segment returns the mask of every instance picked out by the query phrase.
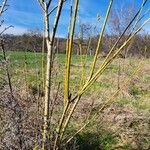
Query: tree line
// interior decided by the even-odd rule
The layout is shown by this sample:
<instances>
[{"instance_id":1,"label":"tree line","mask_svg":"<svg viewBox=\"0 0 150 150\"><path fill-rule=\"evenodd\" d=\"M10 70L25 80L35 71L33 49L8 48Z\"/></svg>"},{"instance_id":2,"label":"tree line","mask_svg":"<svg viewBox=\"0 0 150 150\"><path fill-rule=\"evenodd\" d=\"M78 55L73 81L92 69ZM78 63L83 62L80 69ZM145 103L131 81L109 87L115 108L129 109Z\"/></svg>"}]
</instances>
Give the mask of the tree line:
<instances>
[{"instance_id":1,"label":"tree line","mask_svg":"<svg viewBox=\"0 0 150 150\"><path fill-rule=\"evenodd\" d=\"M22 35L13 35L7 34L3 35L5 39L6 43L5 48L6 46L7 51L20 51L37 52L41 52L42 50L42 46L43 38L41 33L37 33L36 31L32 31ZM149 52L150 46L150 35L148 34L138 34L140 35L136 35L130 44L126 46L123 55L122 53L122 57L129 56L139 56L137 57L144 56L149 57L150 55L150 50ZM94 55L96 47L96 44L98 40L98 36L92 36L82 40L83 51L82 54ZM110 48L114 43L114 41L119 37L116 35L111 35L105 34L103 40L102 47L101 51L99 55L103 57L105 57L105 56ZM65 53L66 41L68 39L64 38L57 38L56 36L55 41L54 48L56 53ZM73 46L73 53L78 55L80 54L79 49L78 39L74 39ZM45 48L45 53L46 51L46 46ZM91 41L89 44L89 40Z\"/></svg>"}]
</instances>

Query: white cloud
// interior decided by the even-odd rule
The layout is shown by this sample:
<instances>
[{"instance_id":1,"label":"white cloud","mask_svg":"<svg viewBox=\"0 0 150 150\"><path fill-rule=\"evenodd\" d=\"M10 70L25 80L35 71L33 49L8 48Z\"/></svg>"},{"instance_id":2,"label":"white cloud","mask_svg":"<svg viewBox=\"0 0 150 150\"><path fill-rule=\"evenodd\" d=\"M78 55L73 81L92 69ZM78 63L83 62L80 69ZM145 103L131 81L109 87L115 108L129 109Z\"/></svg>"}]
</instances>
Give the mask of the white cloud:
<instances>
[{"instance_id":1,"label":"white cloud","mask_svg":"<svg viewBox=\"0 0 150 150\"><path fill-rule=\"evenodd\" d=\"M143 28L149 35L150 33L150 23L149 23Z\"/></svg>"}]
</instances>

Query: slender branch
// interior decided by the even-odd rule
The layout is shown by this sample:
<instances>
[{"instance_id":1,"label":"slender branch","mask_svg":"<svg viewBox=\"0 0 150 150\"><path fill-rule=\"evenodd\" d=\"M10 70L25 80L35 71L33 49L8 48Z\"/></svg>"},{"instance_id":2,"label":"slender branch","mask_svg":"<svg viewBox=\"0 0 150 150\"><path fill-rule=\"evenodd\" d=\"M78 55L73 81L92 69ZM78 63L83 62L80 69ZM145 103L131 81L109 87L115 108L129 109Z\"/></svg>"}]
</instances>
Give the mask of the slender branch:
<instances>
[{"instance_id":1,"label":"slender branch","mask_svg":"<svg viewBox=\"0 0 150 150\"><path fill-rule=\"evenodd\" d=\"M51 4L52 0L49 0L47 4L47 8L48 10Z\"/></svg>"},{"instance_id":2,"label":"slender branch","mask_svg":"<svg viewBox=\"0 0 150 150\"><path fill-rule=\"evenodd\" d=\"M89 78L89 81L93 75L96 63L98 54L100 49L103 37L103 36L105 29L106 25L110 12L113 2L113 0L110 0L110 1L106 14L102 28L99 39L96 50L93 63L92 66Z\"/></svg>"},{"instance_id":3,"label":"slender branch","mask_svg":"<svg viewBox=\"0 0 150 150\"><path fill-rule=\"evenodd\" d=\"M77 12L78 8L79 0L76 0L75 3L74 10L74 14L72 20L71 28L70 32L70 36L68 48L68 52L66 52L67 56L66 69L65 84L65 91L64 95L65 99L64 97L65 101L63 102L65 102L65 106L63 114L61 118L57 133L56 140L55 138L54 150L58 144L58 142L60 142L61 141L60 132L63 133L63 128L61 132L62 124L64 120L65 115L69 106L69 98L70 100L69 91L69 84L70 72L71 56L73 43L73 39L75 27ZM59 138L60 136L60 140Z\"/></svg>"},{"instance_id":4,"label":"slender branch","mask_svg":"<svg viewBox=\"0 0 150 150\"><path fill-rule=\"evenodd\" d=\"M145 5L147 1L148 0L145 0L144 3L143 2L141 6L135 15L133 17L124 30L115 43L112 47L108 54L107 55L105 59L105 63L111 55L112 53L113 52L120 41L125 34L128 29L135 20L140 14L141 11ZM131 35L130 33L129 36Z\"/></svg>"},{"instance_id":5,"label":"slender branch","mask_svg":"<svg viewBox=\"0 0 150 150\"><path fill-rule=\"evenodd\" d=\"M59 0L58 6L55 19L54 22L52 32L51 44L53 44L55 35L56 34L56 30L58 26L58 22L60 18L60 16L62 9L64 1L63 0Z\"/></svg>"},{"instance_id":6,"label":"slender branch","mask_svg":"<svg viewBox=\"0 0 150 150\"><path fill-rule=\"evenodd\" d=\"M87 122L75 133L70 137L64 145L66 145L68 143L78 134L90 123L94 120L95 120L99 113L107 107L109 103L114 101L114 99L123 88L129 83L136 74L140 71L142 65L141 62L138 66L129 78L130 79L128 79L122 83L121 87L115 91L112 95L105 103L105 105L104 103L101 107L99 106L101 105L97 106L101 108L97 109L97 110L93 116L92 117L91 119L90 116L87 120Z\"/></svg>"},{"instance_id":7,"label":"slender branch","mask_svg":"<svg viewBox=\"0 0 150 150\"><path fill-rule=\"evenodd\" d=\"M6 71L8 82L9 87L11 96L13 99L13 91L12 86L11 77L9 72L9 68L7 62L6 54L4 46L4 40L2 39L0 39L0 45L3 55L4 60L6 64L6 69L5 67Z\"/></svg>"},{"instance_id":8,"label":"slender branch","mask_svg":"<svg viewBox=\"0 0 150 150\"><path fill-rule=\"evenodd\" d=\"M38 0L38 2L43 10L45 11L44 5L44 1L40 0Z\"/></svg>"},{"instance_id":9,"label":"slender branch","mask_svg":"<svg viewBox=\"0 0 150 150\"><path fill-rule=\"evenodd\" d=\"M72 17L73 13L73 8L72 4L73 5L71 0L70 5L70 18L68 27L68 31L66 45L66 59L65 66L67 72L67 69L68 65L67 67L68 64L68 59L69 45L70 40L71 28L73 16ZM67 76L64 77L66 78L63 80L65 80L64 87L64 106L65 106L68 100L67 84L66 82L67 80ZM66 75L68 74L67 73L66 71Z\"/></svg>"},{"instance_id":10,"label":"slender branch","mask_svg":"<svg viewBox=\"0 0 150 150\"><path fill-rule=\"evenodd\" d=\"M58 5L56 5L48 14L49 17L58 7Z\"/></svg>"},{"instance_id":11,"label":"slender branch","mask_svg":"<svg viewBox=\"0 0 150 150\"><path fill-rule=\"evenodd\" d=\"M53 147L56 147L57 141L59 137L60 131L62 127L62 125L64 121L66 113L69 108L70 104L69 102L67 103L65 103L66 97L65 99L64 97L64 102L65 106L64 104L64 109L62 115L60 119L59 124L56 130L57 136L55 140L55 146ZM68 35L66 43L66 68L67 68L68 54L69 43L71 30L72 18L72 0L71 2L70 5L71 3L70 8L70 19L68 27Z\"/></svg>"},{"instance_id":12,"label":"slender branch","mask_svg":"<svg viewBox=\"0 0 150 150\"><path fill-rule=\"evenodd\" d=\"M3 25L4 21L3 19L0 23L0 27Z\"/></svg>"},{"instance_id":13,"label":"slender branch","mask_svg":"<svg viewBox=\"0 0 150 150\"><path fill-rule=\"evenodd\" d=\"M60 139L61 141L62 139L67 127L72 115L73 114L75 109L79 102L81 98L80 94L75 101L75 102L72 107L68 115L63 127L61 132Z\"/></svg>"},{"instance_id":14,"label":"slender branch","mask_svg":"<svg viewBox=\"0 0 150 150\"><path fill-rule=\"evenodd\" d=\"M57 5L55 6L54 6L48 14L49 17L58 7L58 5ZM67 0L62 1L65 2Z\"/></svg>"},{"instance_id":15,"label":"slender branch","mask_svg":"<svg viewBox=\"0 0 150 150\"><path fill-rule=\"evenodd\" d=\"M139 16L134 25L132 28L131 33L130 31L130 36L132 33L135 29L140 21L150 12L150 7L141 17Z\"/></svg>"},{"instance_id":16,"label":"slender branch","mask_svg":"<svg viewBox=\"0 0 150 150\"><path fill-rule=\"evenodd\" d=\"M81 70L81 75L80 82L79 86L80 84L79 89L80 91L80 87L81 89L83 85L85 80L85 72L84 68L85 70L84 65L83 55L82 52L83 54L83 49L81 39L83 37L81 37L80 22L80 10L78 7L78 29L79 27L78 31L79 29L78 34L78 43L80 55Z\"/></svg>"},{"instance_id":17,"label":"slender branch","mask_svg":"<svg viewBox=\"0 0 150 150\"><path fill-rule=\"evenodd\" d=\"M58 23L62 9L63 5L63 0L59 0L58 5L58 6L54 22L52 30L51 39L50 37L49 20L48 11L48 7L46 2L42 3L44 4L44 9L45 9L44 13L45 27L45 33L47 49L47 58L46 75L45 87L45 91L44 114L44 124L43 137L43 141L42 148L45 149L46 145L45 146L47 139L48 141L47 133L49 125L49 109L51 101L51 85L52 71L53 55L53 45L56 32L58 25Z\"/></svg>"},{"instance_id":18,"label":"slender branch","mask_svg":"<svg viewBox=\"0 0 150 150\"><path fill-rule=\"evenodd\" d=\"M6 4L7 4L7 0L3 0L2 6L0 8L0 17L5 10Z\"/></svg>"},{"instance_id":19,"label":"slender branch","mask_svg":"<svg viewBox=\"0 0 150 150\"><path fill-rule=\"evenodd\" d=\"M121 47L119 48L118 49L115 53L109 60L105 62L104 60L104 62L99 68L97 72L96 72L88 83L86 83L80 92L79 94L78 92L78 95L82 95L93 82L104 72L107 67L114 59L115 57L116 59L116 57L120 52L133 38L144 26L150 22L150 18L146 20L133 34L125 41L123 45L119 46Z\"/></svg>"},{"instance_id":20,"label":"slender branch","mask_svg":"<svg viewBox=\"0 0 150 150\"><path fill-rule=\"evenodd\" d=\"M119 42L122 38L128 29L135 20L139 15L141 11L141 8L142 10L145 5L147 1L148 0L145 0L143 4L142 2L142 4L138 11L137 12L128 24L121 35L119 37L115 43L112 47L108 54L107 55L102 65L100 66L103 67L103 66L108 60L112 54L112 53L115 49ZM85 85L84 85L82 90L83 90L80 94L80 92L70 101L74 101L78 96L79 95L81 94L82 95L84 90L83 89L88 85L90 81L88 81L88 83L87 81ZM129 38L130 37L132 33L130 33L128 37Z\"/></svg>"},{"instance_id":21,"label":"slender branch","mask_svg":"<svg viewBox=\"0 0 150 150\"><path fill-rule=\"evenodd\" d=\"M3 29L0 33L1 36L6 30L8 30L10 28L11 28L15 27L11 25Z\"/></svg>"},{"instance_id":22,"label":"slender branch","mask_svg":"<svg viewBox=\"0 0 150 150\"><path fill-rule=\"evenodd\" d=\"M74 13L72 21L72 25L70 33L69 46L68 44L69 48L68 46L67 59L66 69L65 84L65 96L64 94L65 98L66 103L67 102L69 97L69 86L70 72L71 57L72 52L73 40L74 33L76 20L77 13L79 0L76 0L75 3L74 9Z\"/></svg>"}]
</instances>

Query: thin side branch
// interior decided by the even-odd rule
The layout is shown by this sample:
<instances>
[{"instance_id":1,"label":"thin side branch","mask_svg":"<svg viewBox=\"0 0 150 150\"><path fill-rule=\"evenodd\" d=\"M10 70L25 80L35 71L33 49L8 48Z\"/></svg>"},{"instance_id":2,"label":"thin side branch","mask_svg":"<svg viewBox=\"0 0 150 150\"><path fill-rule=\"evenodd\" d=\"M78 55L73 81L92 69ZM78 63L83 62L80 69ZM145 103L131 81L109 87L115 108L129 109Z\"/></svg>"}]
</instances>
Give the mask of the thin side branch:
<instances>
[{"instance_id":1,"label":"thin side branch","mask_svg":"<svg viewBox=\"0 0 150 150\"><path fill-rule=\"evenodd\" d=\"M58 7L58 5L56 5L56 6L52 8L52 9L48 14L49 17ZM62 1L65 2L67 0Z\"/></svg>"},{"instance_id":2,"label":"thin side branch","mask_svg":"<svg viewBox=\"0 0 150 150\"><path fill-rule=\"evenodd\" d=\"M6 9L5 8L7 4L7 0L3 0L2 6L0 8L0 17L2 14Z\"/></svg>"},{"instance_id":3,"label":"thin side branch","mask_svg":"<svg viewBox=\"0 0 150 150\"><path fill-rule=\"evenodd\" d=\"M0 36L7 30L10 28L11 28L15 27L11 25L5 28L0 32Z\"/></svg>"}]
</instances>

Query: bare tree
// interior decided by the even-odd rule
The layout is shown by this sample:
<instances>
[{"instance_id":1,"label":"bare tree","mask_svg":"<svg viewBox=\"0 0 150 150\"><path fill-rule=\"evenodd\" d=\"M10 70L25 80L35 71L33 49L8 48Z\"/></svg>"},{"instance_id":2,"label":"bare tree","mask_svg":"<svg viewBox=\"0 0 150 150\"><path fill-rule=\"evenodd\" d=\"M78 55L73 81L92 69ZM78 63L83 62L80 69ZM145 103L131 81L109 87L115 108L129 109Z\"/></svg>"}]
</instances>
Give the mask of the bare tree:
<instances>
[{"instance_id":1,"label":"bare tree","mask_svg":"<svg viewBox=\"0 0 150 150\"><path fill-rule=\"evenodd\" d=\"M126 27L129 21L134 16L135 12L135 6L133 2L133 1L131 2L127 5L124 4L126 3L119 4L119 8L117 3L117 7L114 7L111 11L109 18L109 22L108 23L111 34L111 39L109 40L110 42L110 46L111 46L113 41L115 41L112 39L116 38L122 34L122 32ZM117 86L119 90L120 87L121 70L121 63L119 58L118 67L118 81ZM119 57L125 57L125 56L128 51L128 50L133 42L134 39L133 38L129 45L131 45L127 47L129 48L125 47L126 51L125 49L122 54L120 53ZM120 45L124 42L124 38L125 40L127 34L129 34L130 33L132 28L131 29L131 25L127 30L126 35L124 35L124 37L123 36L121 41L120 39L119 45Z\"/></svg>"},{"instance_id":2,"label":"bare tree","mask_svg":"<svg viewBox=\"0 0 150 150\"><path fill-rule=\"evenodd\" d=\"M124 30L127 25L129 21L134 16L135 12L136 8L135 10L135 4L133 0L132 2L130 2L127 4L123 3L125 2L117 3L112 9L109 17L109 21L108 23L110 30L111 34L116 35L120 35L123 30ZM128 33L129 31L132 28L128 28Z\"/></svg>"}]
</instances>

